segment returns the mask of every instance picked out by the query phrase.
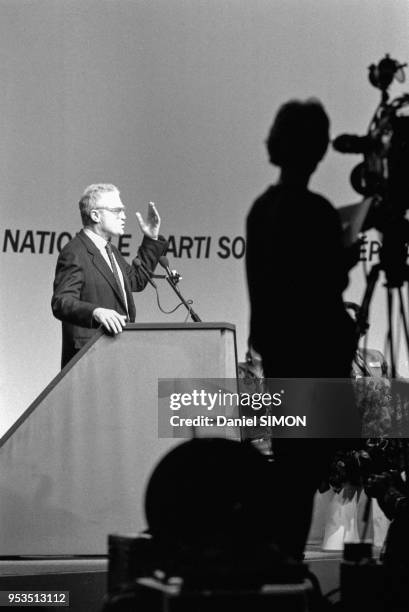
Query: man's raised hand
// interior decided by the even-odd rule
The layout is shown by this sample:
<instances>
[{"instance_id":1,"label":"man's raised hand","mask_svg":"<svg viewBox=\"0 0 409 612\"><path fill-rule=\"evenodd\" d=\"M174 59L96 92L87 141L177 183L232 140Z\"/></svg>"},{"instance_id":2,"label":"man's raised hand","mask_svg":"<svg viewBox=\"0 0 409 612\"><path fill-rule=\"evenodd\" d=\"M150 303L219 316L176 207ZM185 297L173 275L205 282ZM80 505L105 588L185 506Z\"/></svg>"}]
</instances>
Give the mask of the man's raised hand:
<instances>
[{"instance_id":1,"label":"man's raised hand","mask_svg":"<svg viewBox=\"0 0 409 612\"><path fill-rule=\"evenodd\" d=\"M146 223L144 220L140 212L136 212L136 217L139 225L143 233L147 236L155 240L159 239L158 238L160 225L160 217L158 212L153 202L149 202L147 218Z\"/></svg>"}]
</instances>

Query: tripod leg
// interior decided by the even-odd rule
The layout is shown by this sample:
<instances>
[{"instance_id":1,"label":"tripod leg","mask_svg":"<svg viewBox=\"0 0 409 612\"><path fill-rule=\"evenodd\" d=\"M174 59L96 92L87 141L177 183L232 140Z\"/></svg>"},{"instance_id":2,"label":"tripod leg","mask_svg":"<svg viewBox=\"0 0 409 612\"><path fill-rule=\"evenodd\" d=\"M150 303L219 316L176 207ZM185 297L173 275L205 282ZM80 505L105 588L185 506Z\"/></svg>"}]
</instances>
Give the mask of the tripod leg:
<instances>
[{"instance_id":1,"label":"tripod leg","mask_svg":"<svg viewBox=\"0 0 409 612\"><path fill-rule=\"evenodd\" d=\"M388 334L387 338L389 349L391 368L391 372L392 378L396 378L396 364L394 344L393 331L393 289L387 287L387 307L388 329Z\"/></svg>"},{"instance_id":2,"label":"tripod leg","mask_svg":"<svg viewBox=\"0 0 409 612\"><path fill-rule=\"evenodd\" d=\"M367 278L367 284L361 306L359 312L357 320L357 339L358 341L360 336L367 329L369 313L369 308L370 304L379 275L381 268L380 264L373 266Z\"/></svg>"},{"instance_id":3,"label":"tripod leg","mask_svg":"<svg viewBox=\"0 0 409 612\"><path fill-rule=\"evenodd\" d=\"M406 345L406 349L408 357L408 361L409 359L409 337L408 322L405 311L404 306L404 304L401 286L398 290L399 295L400 315L400 319L403 325Z\"/></svg>"}]
</instances>

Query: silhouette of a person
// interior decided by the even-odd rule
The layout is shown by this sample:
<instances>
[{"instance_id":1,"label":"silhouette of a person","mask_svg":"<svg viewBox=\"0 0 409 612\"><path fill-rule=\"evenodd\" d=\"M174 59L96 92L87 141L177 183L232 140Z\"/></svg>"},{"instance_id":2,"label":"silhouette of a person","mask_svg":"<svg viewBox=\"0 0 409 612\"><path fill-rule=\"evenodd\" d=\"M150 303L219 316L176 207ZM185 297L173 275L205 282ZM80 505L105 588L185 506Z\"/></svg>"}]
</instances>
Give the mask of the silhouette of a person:
<instances>
[{"instance_id":1,"label":"silhouette of a person","mask_svg":"<svg viewBox=\"0 0 409 612\"><path fill-rule=\"evenodd\" d=\"M261 354L265 378L349 378L356 345L354 323L344 309L342 294L348 283L348 256L342 244L342 230L338 214L327 199L307 189L310 177L325 154L329 141L329 119L321 103L313 98L304 102L295 100L284 104L279 110L270 131L266 144L271 163L280 168L279 180L255 200L247 219L247 240L246 265L251 311L250 334L252 346ZM277 536L281 545L291 556L300 556L304 548L311 519L313 497L335 445L328 440L274 440L275 462L275 489L281 515Z\"/></svg>"}]
</instances>

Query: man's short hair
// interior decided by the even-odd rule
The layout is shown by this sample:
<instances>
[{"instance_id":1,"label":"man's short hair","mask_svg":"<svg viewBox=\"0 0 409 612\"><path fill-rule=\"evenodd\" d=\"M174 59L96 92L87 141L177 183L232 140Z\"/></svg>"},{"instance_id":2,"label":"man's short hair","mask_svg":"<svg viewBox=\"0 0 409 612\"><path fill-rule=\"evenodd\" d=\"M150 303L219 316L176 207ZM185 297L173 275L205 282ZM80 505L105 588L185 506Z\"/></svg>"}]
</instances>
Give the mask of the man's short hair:
<instances>
[{"instance_id":1,"label":"man's short hair","mask_svg":"<svg viewBox=\"0 0 409 612\"><path fill-rule=\"evenodd\" d=\"M114 185L101 183L99 184L93 184L88 186L85 190L79 202L79 207L83 225L86 226L92 223L90 212L97 207L97 203L101 195L102 194L108 192L119 192L119 189Z\"/></svg>"},{"instance_id":2,"label":"man's short hair","mask_svg":"<svg viewBox=\"0 0 409 612\"><path fill-rule=\"evenodd\" d=\"M329 118L321 102L313 97L305 101L291 100L280 107L269 133L266 143L271 163L279 167L306 168L313 170L325 154L329 141Z\"/></svg>"}]
</instances>

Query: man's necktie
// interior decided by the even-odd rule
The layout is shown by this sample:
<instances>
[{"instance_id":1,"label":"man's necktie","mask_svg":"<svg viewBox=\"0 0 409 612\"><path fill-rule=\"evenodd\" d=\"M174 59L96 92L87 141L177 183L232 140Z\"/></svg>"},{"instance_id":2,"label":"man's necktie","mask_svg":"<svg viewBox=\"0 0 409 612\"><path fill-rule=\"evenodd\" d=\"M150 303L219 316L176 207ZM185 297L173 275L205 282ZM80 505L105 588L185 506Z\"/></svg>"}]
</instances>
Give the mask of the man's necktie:
<instances>
[{"instance_id":1,"label":"man's necktie","mask_svg":"<svg viewBox=\"0 0 409 612\"><path fill-rule=\"evenodd\" d=\"M111 266L118 290L123 299L124 305L127 305L126 295L125 294L121 284L116 264L113 255L111 243L107 241L105 248L107 252Z\"/></svg>"}]
</instances>

